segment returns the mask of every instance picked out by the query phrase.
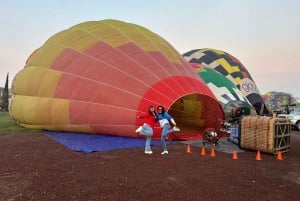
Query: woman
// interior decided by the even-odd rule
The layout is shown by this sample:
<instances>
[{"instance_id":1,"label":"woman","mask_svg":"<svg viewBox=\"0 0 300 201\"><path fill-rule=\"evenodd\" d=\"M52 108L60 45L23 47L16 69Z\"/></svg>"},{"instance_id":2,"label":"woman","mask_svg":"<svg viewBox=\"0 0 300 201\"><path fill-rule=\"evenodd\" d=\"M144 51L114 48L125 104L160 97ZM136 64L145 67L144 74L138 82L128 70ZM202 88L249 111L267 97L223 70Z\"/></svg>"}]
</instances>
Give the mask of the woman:
<instances>
[{"instance_id":1,"label":"woman","mask_svg":"<svg viewBox=\"0 0 300 201\"><path fill-rule=\"evenodd\" d=\"M137 118L139 118L146 119L144 124L138 128L136 129L136 133L140 133L141 135L145 135L146 137L145 150L145 154L151 154L153 153L150 146L151 140L151 138L153 134L154 124L157 120L157 115L153 106L149 106L148 110L148 114L137 116Z\"/></svg>"},{"instance_id":2,"label":"woman","mask_svg":"<svg viewBox=\"0 0 300 201\"><path fill-rule=\"evenodd\" d=\"M173 132L179 132L180 130L180 129L176 127L176 123L171 115L165 111L164 107L160 105L157 109L158 115L157 117L161 127L162 128L161 139L163 151L161 154L168 154L168 152L165 139L166 139L167 135ZM173 129L170 129L170 122L174 125Z\"/></svg>"}]
</instances>

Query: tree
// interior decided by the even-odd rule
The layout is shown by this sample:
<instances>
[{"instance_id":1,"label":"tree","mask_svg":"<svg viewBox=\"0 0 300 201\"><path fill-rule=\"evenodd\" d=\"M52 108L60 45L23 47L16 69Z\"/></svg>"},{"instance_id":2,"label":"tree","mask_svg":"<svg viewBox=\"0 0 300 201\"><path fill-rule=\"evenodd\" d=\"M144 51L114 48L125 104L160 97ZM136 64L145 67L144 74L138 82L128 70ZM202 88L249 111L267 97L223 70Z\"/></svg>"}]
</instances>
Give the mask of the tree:
<instances>
[{"instance_id":1,"label":"tree","mask_svg":"<svg viewBox=\"0 0 300 201\"><path fill-rule=\"evenodd\" d=\"M3 94L2 99L3 109L4 111L8 111L8 107L9 101L8 102L9 96L8 81L9 74L7 72L7 75L5 85Z\"/></svg>"}]
</instances>

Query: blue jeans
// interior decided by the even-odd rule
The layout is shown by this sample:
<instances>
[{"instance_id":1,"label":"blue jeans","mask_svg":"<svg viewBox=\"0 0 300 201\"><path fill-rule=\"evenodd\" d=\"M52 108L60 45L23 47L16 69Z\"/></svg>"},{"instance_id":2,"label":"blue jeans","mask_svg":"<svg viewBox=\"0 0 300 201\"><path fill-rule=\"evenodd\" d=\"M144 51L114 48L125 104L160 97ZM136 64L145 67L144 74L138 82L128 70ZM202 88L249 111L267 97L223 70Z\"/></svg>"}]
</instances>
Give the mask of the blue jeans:
<instances>
[{"instance_id":1,"label":"blue jeans","mask_svg":"<svg viewBox=\"0 0 300 201\"><path fill-rule=\"evenodd\" d=\"M167 151L167 148L165 139L167 135L174 132L174 130L172 129L170 129L170 125L171 124L168 123L164 124L163 129L162 127L161 139L163 151Z\"/></svg>"},{"instance_id":2,"label":"blue jeans","mask_svg":"<svg viewBox=\"0 0 300 201\"><path fill-rule=\"evenodd\" d=\"M141 132L140 130L140 134L144 135L146 136L145 151L151 151L150 142L151 144L151 138L153 134L153 130L148 124L144 124L142 127Z\"/></svg>"}]
</instances>

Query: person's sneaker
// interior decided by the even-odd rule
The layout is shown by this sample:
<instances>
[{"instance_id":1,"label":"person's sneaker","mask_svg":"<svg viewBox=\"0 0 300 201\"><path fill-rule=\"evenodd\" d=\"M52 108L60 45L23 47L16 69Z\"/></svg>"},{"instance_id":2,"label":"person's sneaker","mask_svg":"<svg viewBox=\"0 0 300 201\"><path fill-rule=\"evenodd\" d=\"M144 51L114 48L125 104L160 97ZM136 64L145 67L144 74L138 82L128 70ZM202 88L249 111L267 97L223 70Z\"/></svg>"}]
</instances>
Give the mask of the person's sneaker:
<instances>
[{"instance_id":1,"label":"person's sneaker","mask_svg":"<svg viewBox=\"0 0 300 201\"><path fill-rule=\"evenodd\" d=\"M152 151L145 151L145 154L152 154L154 152Z\"/></svg>"},{"instance_id":2,"label":"person's sneaker","mask_svg":"<svg viewBox=\"0 0 300 201\"><path fill-rule=\"evenodd\" d=\"M168 151L164 151L160 154L165 155L163 154L168 154Z\"/></svg>"},{"instance_id":3,"label":"person's sneaker","mask_svg":"<svg viewBox=\"0 0 300 201\"><path fill-rule=\"evenodd\" d=\"M173 129L174 131L179 132L180 130L178 127L174 126Z\"/></svg>"},{"instance_id":4,"label":"person's sneaker","mask_svg":"<svg viewBox=\"0 0 300 201\"><path fill-rule=\"evenodd\" d=\"M138 133L142 130L142 126L139 126L136 130L135 132Z\"/></svg>"}]
</instances>

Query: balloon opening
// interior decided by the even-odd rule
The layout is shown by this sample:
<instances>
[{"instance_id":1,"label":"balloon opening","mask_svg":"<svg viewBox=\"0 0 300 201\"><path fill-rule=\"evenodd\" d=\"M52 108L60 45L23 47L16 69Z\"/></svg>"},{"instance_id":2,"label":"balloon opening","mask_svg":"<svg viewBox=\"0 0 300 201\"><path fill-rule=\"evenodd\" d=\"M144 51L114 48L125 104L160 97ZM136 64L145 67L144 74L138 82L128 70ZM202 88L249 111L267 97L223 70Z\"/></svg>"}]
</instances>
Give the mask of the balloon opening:
<instances>
[{"instance_id":1,"label":"balloon opening","mask_svg":"<svg viewBox=\"0 0 300 201\"><path fill-rule=\"evenodd\" d=\"M209 96L201 94L191 94L182 97L174 102L170 107L168 111L175 120L178 127L180 128L180 132L171 134L170 138L174 140L185 140L193 138L201 138L203 133L206 128L213 128L220 129L220 122L224 120L224 114L220 105L217 101Z\"/></svg>"}]
</instances>

